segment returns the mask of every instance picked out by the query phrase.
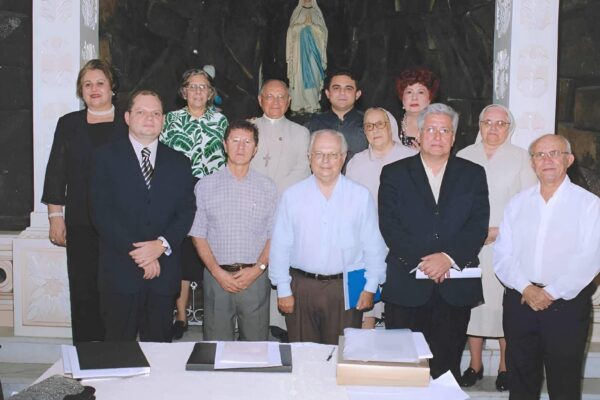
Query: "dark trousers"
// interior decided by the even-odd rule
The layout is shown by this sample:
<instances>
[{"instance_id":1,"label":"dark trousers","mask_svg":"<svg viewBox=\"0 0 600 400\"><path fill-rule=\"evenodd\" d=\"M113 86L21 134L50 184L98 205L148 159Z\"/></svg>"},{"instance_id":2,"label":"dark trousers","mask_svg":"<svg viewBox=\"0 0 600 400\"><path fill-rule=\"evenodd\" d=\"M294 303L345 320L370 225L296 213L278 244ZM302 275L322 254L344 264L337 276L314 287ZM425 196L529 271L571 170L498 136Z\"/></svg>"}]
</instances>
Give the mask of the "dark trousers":
<instances>
[{"instance_id":1,"label":"dark trousers","mask_svg":"<svg viewBox=\"0 0 600 400\"><path fill-rule=\"evenodd\" d=\"M430 374L434 379L450 370L458 382L460 377L460 363L466 342L466 332L470 317L471 308L450 305L440 296L439 291L435 288L430 299L424 305L415 307L406 307L391 303L385 303L385 321L386 329L410 329L414 331L423 333L434 357L430 361Z\"/></svg>"},{"instance_id":2,"label":"dark trousers","mask_svg":"<svg viewBox=\"0 0 600 400\"><path fill-rule=\"evenodd\" d=\"M344 311L343 279L338 279L325 281L321 281L306 277L291 269L292 282L291 286L295 301L294 312L285 316L290 342L312 342L326 344L338 344L339 335L343 335L343 329L347 327L360 328L362 321L362 312L355 309Z\"/></svg>"},{"instance_id":3,"label":"dark trousers","mask_svg":"<svg viewBox=\"0 0 600 400\"><path fill-rule=\"evenodd\" d=\"M67 266L69 282L71 314L72 337L74 343L103 340L105 335L104 324L101 317L98 284L98 268L99 262L98 235L92 227L80 226L67 226Z\"/></svg>"},{"instance_id":4,"label":"dark trousers","mask_svg":"<svg viewBox=\"0 0 600 400\"><path fill-rule=\"evenodd\" d=\"M140 292L133 294L101 293L102 314L106 325L105 341L135 341L139 333L139 341L158 342L172 342L171 329L176 295L163 295L155 293L145 287Z\"/></svg>"},{"instance_id":5,"label":"dark trousers","mask_svg":"<svg viewBox=\"0 0 600 400\"><path fill-rule=\"evenodd\" d=\"M506 356L509 381L510 400L539 400L541 390L544 367L546 371L546 379L550 400L574 400L581 399L581 384L583 360L591 315L591 296L595 287L589 285L572 300L556 300L548 309L535 312L526 304L521 304L521 293L512 289L506 289L503 302L503 324L507 345Z\"/></svg>"}]
</instances>

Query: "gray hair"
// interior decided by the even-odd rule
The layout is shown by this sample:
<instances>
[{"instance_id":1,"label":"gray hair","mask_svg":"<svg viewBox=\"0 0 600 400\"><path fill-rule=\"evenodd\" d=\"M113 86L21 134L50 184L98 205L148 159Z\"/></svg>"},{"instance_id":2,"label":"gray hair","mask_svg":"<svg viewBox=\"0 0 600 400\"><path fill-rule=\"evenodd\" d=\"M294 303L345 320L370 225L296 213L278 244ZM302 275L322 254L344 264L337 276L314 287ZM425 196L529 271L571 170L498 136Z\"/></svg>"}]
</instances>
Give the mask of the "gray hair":
<instances>
[{"instance_id":1,"label":"gray hair","mask_svg":"<svg viewBox=\"0 0 600 400\"><path fill-rule=\"evenodd\" d=\"M281 84L285 89L288 96L289 98L289 88L287 84L283 81L278 79L271 79L264 81L260 89L259 94L260 95L262 95L264 91L265 86L270 83L277 82Z\"/></svg>"},{"instance_id":2,"label":"gray hair","mask_svg":"<svg viewBox=\"0 0 600 400\"><path fill-rule=\"evenodd\" d=\"M344 136L341 132L335 130L329 129L321 129L323 130L318 130L312 133L310 137L309 146L309 156L312 151L314 143L317 137L325 134L334 135L340 138L341 142L341 154L347 154L348 147L347 142Z\"/></svg>"},{"instance_id":3,"label":"gray hair","mask_svg":"<svg viewBox=\"0 0 600 400\"><path fill-rule=\"evenodd\" d=\"M484 107L479 116L479 122L481 122L486 111L493 108L498 108L502 110L507 114L509 122L508 133L508 137L510 138L516 128L516 122L513 115L509 109L503 105L499 104L491 104Z\"/></svg>"},{"instance_id":4,"label":"gray hair","mask_svg":"<svg viewBox=\"0 0 600 400\"><path fill-rule=\"evenodd\" d=\"M535 145L543 139L549 137L556 137L560 139L563 143L567 152L570 154L572 153L572 148L570 143L568 139L563 136L555 134L549 133L550 134L545 134L539 137L535 140L529 145L528 150L529 154L532 155Z\"/></svg>"},{"instance_id":5,"label":"gray hair","mask_svg":"<svg viewBox=\"0 0 600 400\"><path fill-rule=\"evenodd\" d=\"M389 123L391 129L391 122L386 109L379 107L371 107L364 111L363 119L370 113L375 111L379 111L383 113L385 117L385 122Z\"/></svg>"},{"instance_id":6,"label":"gray hair","mask_svg":"<svg viewBox=\"0 0 600 400\"><path fill-rule=\"evenodd\" d=\"M425 120L427 116L433 114L440 115L445 115L451 118L453 128L453 132L455 135L458 127L459 117L457 112L451 107L447 105L440 103L433 103L428 106L419 113L417 121L417 127L420 133L423 129Z\"/></svg>"}]
</instances>

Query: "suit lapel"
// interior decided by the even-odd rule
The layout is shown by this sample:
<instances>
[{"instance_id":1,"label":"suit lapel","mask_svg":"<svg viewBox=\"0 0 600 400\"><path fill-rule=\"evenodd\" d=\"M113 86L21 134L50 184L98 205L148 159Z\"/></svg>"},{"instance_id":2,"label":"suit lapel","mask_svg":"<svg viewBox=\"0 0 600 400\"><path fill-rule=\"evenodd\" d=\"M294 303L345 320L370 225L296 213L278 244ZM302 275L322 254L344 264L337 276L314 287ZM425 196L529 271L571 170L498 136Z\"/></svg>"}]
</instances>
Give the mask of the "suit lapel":
<instances>
[{"instance_id":1,"label":"suit lapel","mask_svg":"<svg viewBox=\"0 0 600 400\"><path fill-rule=\"evenodd\" d=\"M150 192L154 192L161 184L163 180L163 175L165 168L164 164L166 163L165 158L165 149L163 144L159 142L157 147L157 151L154 168L154 173L151 182L151 187Z\"/></svg>"},{"instance_id":2,"label":"suit lapel","mask_svg":"<svg viewBox=\"0 0 600 400\"><path fill-rule=\"evenodd\" d=\"M422 162L419 154L412 157L409 170L410 175L414 185L421 194L427 205L433 207L436 203Z\"/></svg>"}]
</instances>

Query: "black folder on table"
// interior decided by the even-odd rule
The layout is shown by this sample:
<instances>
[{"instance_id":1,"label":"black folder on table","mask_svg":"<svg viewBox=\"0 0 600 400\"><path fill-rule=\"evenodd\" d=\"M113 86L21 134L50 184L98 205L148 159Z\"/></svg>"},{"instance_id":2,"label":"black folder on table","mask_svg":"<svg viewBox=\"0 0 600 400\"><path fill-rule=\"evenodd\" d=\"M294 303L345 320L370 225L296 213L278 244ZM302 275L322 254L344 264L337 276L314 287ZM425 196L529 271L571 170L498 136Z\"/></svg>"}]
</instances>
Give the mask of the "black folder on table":
<instances>
[{"instance_id":1,"label":"black folder on table","mask_svg":"<svg viewBox=\"0 0 600 400\"><path fill-rule=\"evenodd\" d=\"M80 369L105 369L128 368L149 368L150 366L146 358L137 341L130 341L128 342L84 342L75 344L79 362Z\"/></svg>"},{"instance_id":2,"label":"black folder on table","mask_svg":"<svg viewBox=\"0 0 600 400\"><path fill-rule=\"evenodd\" d=\"M213 342L200 342L195 344L192 352L186 364L186 370L191 371L215 371L214 367L216 348L217 344ZM220 369L217 371L246 372L292 372L292 357L290 344L280 344L279 346L282 364L281 366L268 367L248 368Z\"/></svg>"}]
</instances>

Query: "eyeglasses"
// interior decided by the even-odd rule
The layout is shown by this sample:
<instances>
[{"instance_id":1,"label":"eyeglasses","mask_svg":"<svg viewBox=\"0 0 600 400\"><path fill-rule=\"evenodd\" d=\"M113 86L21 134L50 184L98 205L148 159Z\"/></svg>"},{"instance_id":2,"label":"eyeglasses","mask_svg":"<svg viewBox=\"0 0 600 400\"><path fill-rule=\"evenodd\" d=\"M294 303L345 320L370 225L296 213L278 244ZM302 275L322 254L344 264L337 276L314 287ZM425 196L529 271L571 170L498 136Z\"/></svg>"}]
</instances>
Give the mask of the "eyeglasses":
<instances>
[{"instance_id":1,"label":"eyeglasses","mask_svg":"<svg viewBox=\"0 0 600 400\"><path fill-rule=\"evenodd\" d=\"M191 91L195 91L202 92L207 90L210 88L209 85L205 84L190 84L186 85L187 90Z\"/></svg>"},{"instance_id":2,"label":"eyeglasses","mask_svg":"<svg viewBox=\"0 0 600 400\"><path fill-rule=\"evenodd\" d=\"M265 95L261 95L263 99L264 99L269 102L279 101L283 102L287 100L288 96L287 94L281 94L275 95L271 94L267 94Z\"/></svg>"},{"instance_id":3,"label":"eyeglasses","mask_svg":"<svg viewBox=\"0 0 600 400\"><path fill-rule=\"evenodd\" d=\"M318 161L322 161L327 160L336 161L341 157L341 153L333 152L335 153L331 153L313 152L315 153L311 153L311 157L317 160Z\"/></svg>"},{"instance_id":4,"label":"eyeglasses","mask_svg":"<svg viewBox=\"0 0 600 400\"><path fill-rule=\"evenodd\" d=\"M375 129L375 128L380 129L384 129L388 123L389 122L383 121L379 121L375 123L365 123L363 126L364 130L367 131L371 131Z\"/></svg>"},{"instance_id":5,"label":"eyeglasses","mask_svg":"<svg viewBox=\"0 0 600 400\"><path fill-rule=\"evenodd\" d=\"M494 126L498 129L503 129L507 128L510 124L510 122L499 120L495 121L489 120L483 120L478 123L483 127L492 128L492 126Z\"/></svg>"},{"instance_id":6,"label":"eyeglasses","mask_svg":"<svg viewBox=\"0 0 600 400\"><path fill-rule=\"evenodd\" d=\"M438 133L442 136L445 136L453 134L453 133L452 129L446 128L442 128L430 127L428 128L424 128L424 132L427 134L432 136Z\"/></svg>"},{"instance_id":7,"label":"eyeglasses","mask_svg":"<svg viewBox=\"0 0 600 400\"><path fill-rule=\"evenodd\" d=\"M545 158L556 159L563 155L567 154L571 154L571 153L558 150L552 150L548 152L536 152L531 154L531 156L535 161L539 161L545 159Z\"/></svg>"},{"instance_id":8,"label":"eyeglasses","mask_svg":"<svg viewBox=\"0 0 600 400\"><path fill-rule=\"evenodd\" d=\"M253 144L255 143L253 139L247 138L235 137L231 138L231 137L227 140L236 145L244 144L247 145Z\"/></svg>"}]
</instances>

